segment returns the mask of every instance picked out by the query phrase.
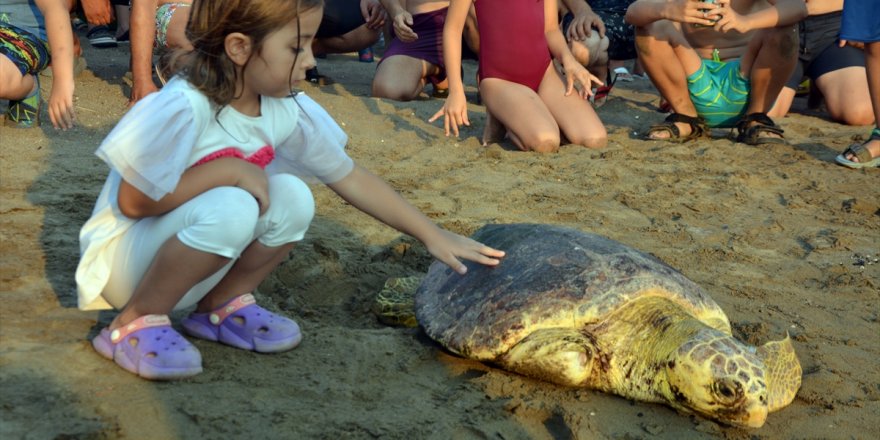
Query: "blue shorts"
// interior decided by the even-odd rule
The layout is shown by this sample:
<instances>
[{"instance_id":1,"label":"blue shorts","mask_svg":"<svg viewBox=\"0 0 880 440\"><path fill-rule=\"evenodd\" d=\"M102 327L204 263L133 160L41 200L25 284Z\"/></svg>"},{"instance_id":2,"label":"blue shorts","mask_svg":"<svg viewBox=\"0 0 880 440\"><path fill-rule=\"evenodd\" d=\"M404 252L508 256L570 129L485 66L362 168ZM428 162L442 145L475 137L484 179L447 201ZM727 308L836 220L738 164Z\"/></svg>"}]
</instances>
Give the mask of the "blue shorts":
<instances>
[{"instance_id":1,"label":"blue shorts","mask_svg":"<svg viewBox=\"0 0 880 440\"><path fill-rule=\"evenodd\" d=\"M704 59L699 69L687 78L690 97L697 111L698 115L704 119L710 127L734 127L738 121L743 115L749 101L750 81L741 74L739 59L725 62Z\"/></svg>"},{"instance_id":2,"label":"blue shorts","mask_svg":"<svg viewBox=\"0 0 880 440\"><path fill-rule=\"evenodd\" d=\"M867 43L880 41L880 1L874 0L846 0L844 3L841 25L840 38L844 40Z\"/></svg>"}]
</instances>

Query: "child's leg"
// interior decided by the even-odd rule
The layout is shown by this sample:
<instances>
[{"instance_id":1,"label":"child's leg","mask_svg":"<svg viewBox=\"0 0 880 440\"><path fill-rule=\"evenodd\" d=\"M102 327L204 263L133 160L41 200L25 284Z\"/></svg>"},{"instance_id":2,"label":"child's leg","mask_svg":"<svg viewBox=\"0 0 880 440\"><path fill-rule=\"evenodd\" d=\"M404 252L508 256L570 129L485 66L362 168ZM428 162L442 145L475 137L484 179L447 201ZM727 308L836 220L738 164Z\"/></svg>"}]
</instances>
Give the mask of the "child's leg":
<instances>
[{"instance_id":1,"label":"child's leg","mask_svg":"<svg viewBox=\"0 0 880 440\"><path fill-rule=\"evenodd\" d=\"M480 81L480 93L487 110L499 122L507 128L509 136L516 146L524 151L553 152L558 150L560 143L560 135L559 128L553 116L538 94L529 87L516 83L496 78L487 78ZM551 64L548 68L553 69Z\"/></svg>"},{"instance_id":2,"label":"child's leg","mask_svg":"<svg viewBox=\"0 0 880 440\"><path fill-rule=\"evenodd\" d=\"M797 63L797 53L798 47L797 30L794 25L761 30L750 42L747 51L741 59L741 73L750 80L749 104L745 114L760 113L767 113L772 107L778 95L794 71Z\"/></svg>"},{"instance_id":3,"label":"child's leg","mask_svg":"<svg viewBox=\"0 0 880 440\"><path fill-rule=\"evenodd\" d=\"M667 100L675 113L693 117L697 117L697 111L691 99L687 86L687 77L698 70L701 64L701 60L699 56L683 36L678 25L667 20L661 20L644 27L636 27L636 47L638 55L647 74L663 98ZM691 133L691 127L688 123L676 122L681 137L685 137ZM659 132L650 136L656 139L664 139L669 137L669 133Z\"/></svg>"},{"instance_id":4,"label":"child's leg","mask_svg":"<svg viewBox=\"0 0 880 440\"><path fill-rule=\"evenodd\" d=\"M299 179L291 175L281 174L271 176L269 186L270 208L258 221L255 233L256 240L251 243L219 283L217 283L199 303L197 312L207 312L215 309L236 296L253 291L291 251L295 243L302 239L310 224L314 214L314 202L308 186Z\"/></svg>"},{"instance_id":5,"label":"child's leg","mask_svg":"<svg viewBox=\"0 0 880 440\"><path fill-rule=\"evenodd\" d=\"M558 71L551 66L547 71L539 87L538 93L559 126L562 133L571 144L581 145L590 148L603 148L607 143L607 131L592 106L575 91L566 96L565 91L566 85Z\"/></svg>"},{"instance_id":6,"label":"child's leg","mask_svg":"<svg viewBox=\"0 0 880 440\"><path fill-rule=\"evenodd\" d=\"M417 58L404 55L395 55L382 60L378 67L372 83L372 96L401 101L409 101L417 98L422 91L426 83L426 78L440 73L440 67Z\"/></svg>"},{"instance_id":7,"label":"child's leg","mask_svg":"<svg viewBox=\"0 0 880 440\"><path fill-rule=\"evenodd\" d=\"M250 194L238 188L219 187L201 194L167 214L140 220L123 237L116 250L110 278L102 294L109 303L122 311L111 324L111 329L124 325L144 314L168 314L172 309L192 306L216 284L229 268L229 262L251 243L259 214L258 205Z\"/></svg>"},{"instance_id":8,"label":"child's leg","mask_svg":"<svg viewBox=\"0 0 880 440\"><path fill-rule=\"evenodd\" d=\"M36 79L35 75L27 74L22 74L19 69L11 59L4 55L0 55L0 99L18 100L23 98L29 94L33 90L36 85Z\"/></svg>"}]
</instances>

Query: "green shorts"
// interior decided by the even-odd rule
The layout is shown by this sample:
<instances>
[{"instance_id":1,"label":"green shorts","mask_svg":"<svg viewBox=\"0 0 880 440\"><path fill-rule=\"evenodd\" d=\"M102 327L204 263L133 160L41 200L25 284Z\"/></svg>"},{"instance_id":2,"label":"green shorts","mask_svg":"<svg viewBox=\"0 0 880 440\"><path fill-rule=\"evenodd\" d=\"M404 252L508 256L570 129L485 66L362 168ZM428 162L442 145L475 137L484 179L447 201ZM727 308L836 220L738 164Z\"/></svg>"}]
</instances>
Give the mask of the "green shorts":
<instances>
[{"instance_id":1,"label":"green shorts","mask_svg":"<svg viewBox=\"0 0 880 440\"><path fill-rule=\"evenodd\" d=\"M739 59L725 62L704 59L698 71L688 77L688 87L691 99L696 108L698 115L704 119L710 127L733 127L742 116L747 106L749 98L750 81L741 74Z\"/></svg>"}]
</instances>

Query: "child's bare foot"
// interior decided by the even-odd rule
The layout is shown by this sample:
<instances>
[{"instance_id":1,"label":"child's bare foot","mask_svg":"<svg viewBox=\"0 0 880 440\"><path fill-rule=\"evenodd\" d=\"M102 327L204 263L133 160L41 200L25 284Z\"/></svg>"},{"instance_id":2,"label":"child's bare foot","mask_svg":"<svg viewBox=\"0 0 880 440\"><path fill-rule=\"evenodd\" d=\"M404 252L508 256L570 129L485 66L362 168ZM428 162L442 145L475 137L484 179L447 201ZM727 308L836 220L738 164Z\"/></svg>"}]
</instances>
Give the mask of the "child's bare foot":
<instances>
[{"instance_id":1,"label":"child's bare foot","mask_svg":"<svg viewBox=\"0 0 880 440\"><path fill-rule=\"evenodd\" d=\"M488 110L486 113L486 120L482 140L483 146L487 146L489 143L493 143L501 141L504 138L507 131L505 126L496 119Z\"/></svg>"}]
</instances>

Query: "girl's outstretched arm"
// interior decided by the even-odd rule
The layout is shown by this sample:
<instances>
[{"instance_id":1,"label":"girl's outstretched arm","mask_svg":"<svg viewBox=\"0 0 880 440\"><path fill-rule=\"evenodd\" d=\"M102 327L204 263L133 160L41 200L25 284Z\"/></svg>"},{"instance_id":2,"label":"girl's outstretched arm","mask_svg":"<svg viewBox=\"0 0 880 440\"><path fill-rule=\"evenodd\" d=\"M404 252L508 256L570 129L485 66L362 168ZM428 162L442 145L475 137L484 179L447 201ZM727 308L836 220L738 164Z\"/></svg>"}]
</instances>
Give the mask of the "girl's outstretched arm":
<instances>
[{"instance_id":1,"label":"girl's outstretched arm","mask_svg":"<svg viewBox=\"0 0 880 440\"><path fill-rule=\"evenodd\" d=\"M473 240L440 228L417 209L406 201L383 180L356 164L354 170L340 181L327 185L349 203L384 223L421 241L432 255L460 274L464 274L467 270L465 265L460 262L461 258L492 266L497 265L504 252L491 248Z\"/></svg>"},{"instance_id":2,"label":"girl's outstretched arm","mask_svg":"<svg viewBox=\"0 0 880 440\"><path fill-rule=\"evenodd\" d=\"M73 60L74 56L73 33L71 27L67 0L37 0L37 5L44 17L51 55L53 78L52 90L48 102L48 110L50 118L54 127L64 129L73 128L75 120L74 97L74 83Z\"/></svg>"},{"instance_id":3,"label":"girl's outstretched arm","mask_svg":"<svg viewBox=\"0 0 880 440\"><path fill-rule=\"evenodd\" d=\"M459 125L470 125L467 114L467 105L461 73L462 55L461 39L472 0L452 0L448 9L443 32L443 56L449 87L449 94L442 108L430 118L428 122L433 122L444 115L445 136L449 136L450 132L456 136L460 135L458 129Z\"/></svg>"},{"instance_id":4,"label":"girl's outstretched arm","mask_svg":"<svg viewBox=\"0 0 880 440\"><path fill-rule=\"evenodd\" d=\"M233 186L242 188L252 194L259 204L261 216L269 208L268 181L265 171L256 165L238 158L220 158L188 169L181 177L174 191L158 200L154 200L124 180L120 186L117 199L120 210L127 217L137 219L164 214L174 209L198 195L213 188L223 186Z\"/></svg>"}]
</instances>

